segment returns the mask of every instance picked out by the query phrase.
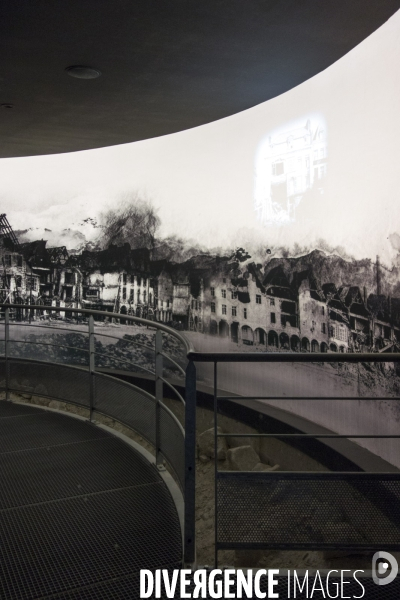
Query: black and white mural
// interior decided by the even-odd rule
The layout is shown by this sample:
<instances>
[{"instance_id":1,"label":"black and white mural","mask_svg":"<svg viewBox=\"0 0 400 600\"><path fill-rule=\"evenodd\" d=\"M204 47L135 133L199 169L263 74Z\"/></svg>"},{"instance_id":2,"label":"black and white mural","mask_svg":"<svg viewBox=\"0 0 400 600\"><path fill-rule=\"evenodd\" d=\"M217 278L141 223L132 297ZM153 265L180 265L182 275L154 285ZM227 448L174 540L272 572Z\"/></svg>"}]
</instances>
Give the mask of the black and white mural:
<instances>
[{"instance_id":1,"label":"black and white mural","mask_svg":"<svg viewBox=\"0 0 400 600\"><path fill-rule=\"evenodd\" d=\"M186 332L198 349L259 350L269 352L388 352L400 350L400 205L399 201L400 125L398 102L400 87L400 13L337 63L284 95L229 118L177 134L126 145L64 155L4 159L0 161L0 204L24 252L20 259L3 247L3 297L16 301L31 299L50 305L94 308L161 321ZM396 392L397 378L381 371L355 373L343 371L340 385ZM293 385L318 386L319 378L311 374L307 380L295 376Z\"/></svg>"}]
</instances>

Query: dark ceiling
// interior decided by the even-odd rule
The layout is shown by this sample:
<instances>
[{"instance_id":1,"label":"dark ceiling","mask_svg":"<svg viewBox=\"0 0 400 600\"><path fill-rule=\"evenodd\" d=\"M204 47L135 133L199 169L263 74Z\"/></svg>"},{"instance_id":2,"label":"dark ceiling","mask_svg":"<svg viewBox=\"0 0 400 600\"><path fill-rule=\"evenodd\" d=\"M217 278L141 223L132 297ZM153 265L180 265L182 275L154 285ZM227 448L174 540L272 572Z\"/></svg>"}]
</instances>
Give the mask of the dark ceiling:
<instances>
[{"instance_id":1,"label":"dark ceiling","mask_svg":"<svg viewBox=\"0 0 400 600\"><path fill-rule=\"evenodd\" d=\"M1 157L67 152L130 142L167 134L207 123L236 113L279 95L316 74L340 58L380 26L400 8L400 0L36 0L2 0L0 11L0 104L12 104L13 108L1 107L0 112ZM77 64L95 67L102 71L101 78L90 80L74 79L65 72L66 67Z\"/></svg>"}]
</instances>

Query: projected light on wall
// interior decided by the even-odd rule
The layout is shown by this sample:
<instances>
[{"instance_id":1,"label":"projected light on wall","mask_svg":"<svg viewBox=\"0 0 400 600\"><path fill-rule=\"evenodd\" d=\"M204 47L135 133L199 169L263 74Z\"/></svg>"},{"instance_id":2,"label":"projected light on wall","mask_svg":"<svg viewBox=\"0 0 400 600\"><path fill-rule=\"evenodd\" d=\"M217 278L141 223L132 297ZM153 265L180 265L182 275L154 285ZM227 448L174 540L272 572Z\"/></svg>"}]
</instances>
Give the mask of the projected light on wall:
<instances>
[{"instance_id":1,"label":"projected light on wall","mask_svg":"<svg viewBox=\"0 0 400 600\"><path fill-rule=\"evenodd\" d=\"M327 172L327 146L326 127L324 118L319 115L301 117L274 131L264 137L257 150L255 169L255 209L258 220L265 225L280 224L294 222L296 215L296 210L307 190L311 190L319 194L323 194L323 188L324 178Z\"/></svg>"}]
</instances>

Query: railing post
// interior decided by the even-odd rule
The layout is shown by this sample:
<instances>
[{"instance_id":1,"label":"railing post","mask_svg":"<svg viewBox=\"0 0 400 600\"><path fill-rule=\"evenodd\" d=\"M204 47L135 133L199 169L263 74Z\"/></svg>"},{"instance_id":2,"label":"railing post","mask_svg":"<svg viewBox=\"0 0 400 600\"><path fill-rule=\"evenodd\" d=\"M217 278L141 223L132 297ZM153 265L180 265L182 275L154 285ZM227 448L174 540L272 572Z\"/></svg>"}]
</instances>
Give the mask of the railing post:
<instances>
[{"instance_id":1,"label":"railing post","mask_svg":"<svg viewBox=\"0 0 400 600\"><path fill-rule=\"evenodd\" d=\"M92 423L94 405L95 401L95 345L94 322L94 318L91 314L88 321L89 335L89 370L90 390L90 394L89 419Z\"/></svg>"},{"instance_id":2,"label":"railing post","mask_svg":"<svg viewBox=\"0 0 400 600\"><path fill-rule=\"evenodd\" d=\"M9 369L9 309L7 306L5 309L5 388L6 400L10 400L9 379L9 374L10 376Z\"/></svg>"},{"instance_id":3,"label":"railing post","mask_svg":"<svg viewBox=\"0 0 400 600\"><path fill-rule=\"evenodd\" d=\"M196 368L193 361L189 361L186 369L185 392L185 483L184 498L185 502L184 517L184 563L187 565L194 565L196 558L196 548L195 541L196 537L195 528L195 492L196 470Z\"/></svg>"},{"instance_id":4,"label":"railing post","mask_svg":"<svg viewBox=\"0 0 400 600\"><path fill-rule=\"evenodd\" d=\"M161 467L163 464L160 447L160 404L163 398L163 380L162 382L163 372L162 339L162 331L157 329L155 339L155 416L155 441L156 463L157 467Z\"/></svg>"}]
</instances>

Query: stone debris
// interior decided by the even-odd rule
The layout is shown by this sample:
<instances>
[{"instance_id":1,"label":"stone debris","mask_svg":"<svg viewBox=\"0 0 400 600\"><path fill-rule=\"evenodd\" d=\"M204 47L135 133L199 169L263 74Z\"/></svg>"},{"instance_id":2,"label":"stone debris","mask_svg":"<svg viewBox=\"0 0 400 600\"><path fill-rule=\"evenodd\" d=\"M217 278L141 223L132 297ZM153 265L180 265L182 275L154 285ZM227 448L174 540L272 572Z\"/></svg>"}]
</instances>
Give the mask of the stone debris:
<instances>
[{"instance_id":1,"label":"stone debris","mask_svg":"<svg viewBox=\"0 0 400 600\"><path fill-rule=\"evenodd\" d=\"M215 459L215 451L214 428L212 428L207 430L198 436L197 444L198 448L198 454L199 458L203 456L202 462L205 462L205 458L211 459ZM225 460L227 455L227 446L225 438L219 437L217 441L217 460ZM217 431L219 433L223 433L222 429L218 426Z\"/></svg>"},{"instance_id":2,"label":"stone debris","mask_svg":"<svg viewBox=\"0 0 400 600\"><path fill-rule=\"evenodd\" d=\"M20 344L13 346L13 358L33 359L71 365L88 366L88 337L86 333L72 331L67 333L53 332L44 327L40 333L30 333L24 340L30 344ZM155 336L153 332L147 329L145 333L125 334L122 338L116 339L114 343L102 343L102 334L96 331L95 348L97 368L113 368L121 370L145 372L154 370L154 350ZM172 358L183 367L185 366L185 358L182 346L179 341L169 335L163 335L163 352ZM165 357L164 362L164 376L178 378L182 377L181 372L169 361ZM13 386L16 382L11 380L11 386L25 393L33 393L28 379ZM44 392L38 392L35 388L35 394L39 395Z\"/></svg>"},{"instance_id":3,"label":"stone debris","mask_svg":"<svg viewBox=\"0 0 400 600\"><path fill-rule=\"evenodd\" d=\"M273 466L264 464L265 463L258 462L260 463L256 464L252 471L257 471L261 472L268 471L276 471L280 470L280 465L277 464Z\"/></svg>"},{"instance_id":4,"label":"stone debris","mask_svg":"<svg viewBox=\"0 0 400 600\"><path fill-rule=\"evenodd\" d=\"M260 460L258 455L253 448L249 445L245 445L234 448L231 448L227 453L227 457L228 463L230 470L243 471L252 471L256 465L260 464Z\"/></svg>"}]
</instances>

